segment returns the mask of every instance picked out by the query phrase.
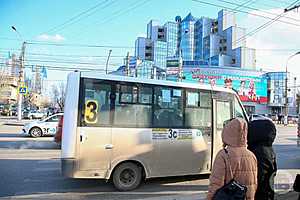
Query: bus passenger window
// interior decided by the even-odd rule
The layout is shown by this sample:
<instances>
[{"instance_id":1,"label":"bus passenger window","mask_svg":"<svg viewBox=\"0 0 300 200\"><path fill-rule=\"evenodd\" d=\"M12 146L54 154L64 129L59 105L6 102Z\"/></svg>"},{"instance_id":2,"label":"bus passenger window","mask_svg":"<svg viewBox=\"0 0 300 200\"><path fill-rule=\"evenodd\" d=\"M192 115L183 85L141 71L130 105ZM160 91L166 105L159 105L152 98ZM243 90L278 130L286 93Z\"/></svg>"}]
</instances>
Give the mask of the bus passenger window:
<instances>
[{"instance_id":1,"label":"bus passenger window","mask_svg":"<svg viewBox=\"0 0 300 200\"><path fill-rule=\"evenodd\" d=\"M182 103L183 99L182 90L180 89L172 89L164 87L156 87L155 90L154 114L153 125L155 127L182 127L183 125L183 105Z\"/></svg>"},{"instance_id":2,"label":"bus passenger window","mask_svg":"<svg viewBox=\"0 0 300 200\"><path fill-rule=\"evenodd\" d=\"M200 106L203 107L211 107L211 101L212 103L211 94L208 92L200 92Z\"/></svg>"},{"instance_id":3,"label":"bus passenger window","mask_svg":"<svg viewBox=\"0 0 300 200\"><path fill-rule=\"evenodd\" d=\"M125 103L135 103L137 100L137 88L132 86L125 85L121 85L119 91L120 89L120 102Z\"/></svg>"},{"instance_id":4,"label":"bus passenger window","mask_svg":"<svg viewBox=\"0 0 300 200\"><path fill-rule=\"evenodd\" d=\"M211 103L209 103L211 100L210 94L207 92L200 92L196 90L187 90L186 94L186 98L185 119L185 126L188 127L211 127ZM203 97L209 97L209 99L205 98L200 98ZM201 102L201 101L206 101L202 103Z\"/></svg>"},{"instance_id":5,"label":"bus passenger window","mask_svg":"<svg viewBox=\"0 0 300 200\"><path fill-rule=\"evenodd\" d=\"M148 87L139 87L139 103L146 104L152 104L152 88Z\"/></svg>"},{"instance_id":6,"label":"bus passenger window","mask_svg":"<svg viewBox=\"0 0 300 200\"><path fill-rule=\"evenodd\" d=\"M152 101L152 88L141 87L135 86L121 86L117 87L116 96L115 110L114 119L114 126L131 127L151 127Z\"/></svg>"}]
</instances>

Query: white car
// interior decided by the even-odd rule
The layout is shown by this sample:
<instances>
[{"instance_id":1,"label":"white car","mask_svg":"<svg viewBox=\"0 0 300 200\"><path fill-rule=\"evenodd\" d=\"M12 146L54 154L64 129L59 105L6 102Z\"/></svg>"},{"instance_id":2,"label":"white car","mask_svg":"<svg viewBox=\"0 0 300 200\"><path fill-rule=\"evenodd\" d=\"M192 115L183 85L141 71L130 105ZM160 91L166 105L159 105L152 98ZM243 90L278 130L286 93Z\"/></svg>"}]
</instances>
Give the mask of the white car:
<instances>
[{"instance_id":1,"label":"white car","mask_svg":"<svg viewBox=\"0 0 300 200\"><path fill-rule=\"evenodd\" d=\"M24 131L22 132L29 135L32 137L40 137L46 135L55 135L59 120L63 115L63 113L58 113L41 120L35 121L25 124L22 130Z\"/></svg>"},{"instance_id":2,"label":"white car","mask_svg":"<svg viewBox=\"0 0 300 200\"><path fill-rule=\"evenodd\" d=\"M272 121L272 119L270 119L270 118L263 115L257 114L251 114L250 117L250 121L259 120L267 120L265 119L270 120Z\"/></svg>"}]
</instances>

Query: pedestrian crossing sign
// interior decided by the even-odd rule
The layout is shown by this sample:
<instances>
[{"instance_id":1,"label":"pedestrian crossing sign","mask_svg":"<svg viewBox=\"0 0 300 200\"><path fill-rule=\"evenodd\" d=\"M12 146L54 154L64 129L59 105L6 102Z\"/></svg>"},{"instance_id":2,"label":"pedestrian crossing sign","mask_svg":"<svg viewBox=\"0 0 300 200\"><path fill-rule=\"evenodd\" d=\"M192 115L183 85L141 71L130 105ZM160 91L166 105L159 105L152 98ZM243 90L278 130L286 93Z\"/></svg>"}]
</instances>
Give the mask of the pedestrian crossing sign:
<instances>
[{"instance_id":1,"label":"pedestrian crossing sign","mask_svg":"<svg viewBox=\"0 0 300 200\"><path fill-rule=\"evenodd\" d=\"M26 95L28 91L26 86L21 86L23 87L19 87L18 91L20 95L21 94Z\"/></svg>"}]
</instances>

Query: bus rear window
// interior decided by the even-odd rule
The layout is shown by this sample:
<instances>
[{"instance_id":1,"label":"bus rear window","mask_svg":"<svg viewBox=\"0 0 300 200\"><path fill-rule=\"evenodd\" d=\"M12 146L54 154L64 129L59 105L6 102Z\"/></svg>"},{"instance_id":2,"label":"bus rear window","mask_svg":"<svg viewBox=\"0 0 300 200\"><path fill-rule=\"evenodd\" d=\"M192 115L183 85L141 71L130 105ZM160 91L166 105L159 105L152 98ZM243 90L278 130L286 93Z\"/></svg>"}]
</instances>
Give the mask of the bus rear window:
<instances>
[{"instance_id":1,"label":"bus rear window","mask_svg":"<svg viewBox=\"0 0 300 200\"><path fill-rule=\"evenodd\" d=\"M110 121L111 89L111 85L98 80L93 81L89 79L85 79L83 82L83 96L82 100L83 100L81 107L82 109L81 114L81 125L86 126L92 126L111 125Z\"/></svg>"}]
</instances>

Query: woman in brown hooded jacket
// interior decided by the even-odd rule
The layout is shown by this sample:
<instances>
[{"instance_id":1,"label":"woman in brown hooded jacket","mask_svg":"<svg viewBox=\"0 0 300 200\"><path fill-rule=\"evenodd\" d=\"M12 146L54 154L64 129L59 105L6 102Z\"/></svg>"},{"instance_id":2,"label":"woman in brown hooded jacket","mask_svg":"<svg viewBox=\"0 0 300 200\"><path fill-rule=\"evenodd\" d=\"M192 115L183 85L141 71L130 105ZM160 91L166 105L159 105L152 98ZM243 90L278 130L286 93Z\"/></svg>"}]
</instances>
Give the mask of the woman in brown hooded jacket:
<instances>
[{"instance_id":1,"label":"woman in brown hooded jacket","mask_svg":"<svg viewBox=\"0 0 300 200\"><path fill-rule=\"evenodd\" d=\"M222 132L222 139L224 146L228 151L228 157L223 149L219 151L215 158L212 170L210 177L210 182L208 194L207 199L210 200L212 199L216 191L231 180L229 168L225 163L230 162L234 179L240 183L247 186L247 190L246 197L247 200L254 200L255 194L257 187L257 161L255 155L247 149L247 133L248 131L247 122L241 118L235 118L228 123L224 128Z\"/></svg>"}]
</instances>

